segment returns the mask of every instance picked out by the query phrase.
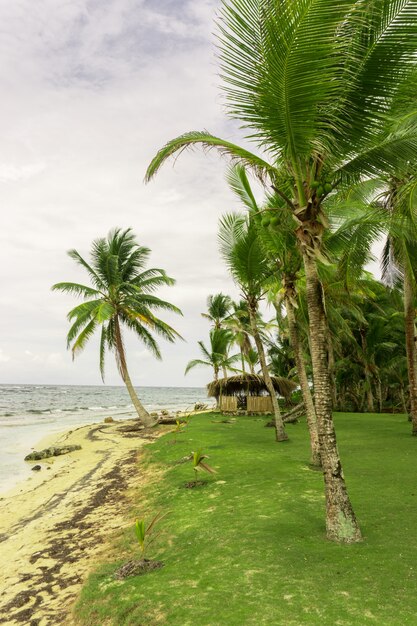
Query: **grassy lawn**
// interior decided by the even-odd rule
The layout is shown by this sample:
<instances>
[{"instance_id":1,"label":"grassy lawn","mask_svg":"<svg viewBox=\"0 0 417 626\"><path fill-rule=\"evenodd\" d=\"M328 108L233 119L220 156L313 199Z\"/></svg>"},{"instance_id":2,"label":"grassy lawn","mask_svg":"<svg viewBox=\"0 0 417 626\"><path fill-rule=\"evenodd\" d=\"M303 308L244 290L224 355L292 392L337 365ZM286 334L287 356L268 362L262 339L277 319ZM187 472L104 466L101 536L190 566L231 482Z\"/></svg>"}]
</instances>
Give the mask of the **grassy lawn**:
<instances>
[{"instance_id":1,"label":"grassy lawn","mask_svg":"<svg viewBox=\"0 0 417 626\"><path fill-rule=\"evenodd\" d=\"M365 538L363 544L340 546L326 541L324 533L324 504L322 475L308 469L309 447L305 422L287 427L291 442L275 444L273 428L263 428L264 418L239 417L234 424L215 423L219 415L207 414L194 417L175 445L168 434L147 449L141 461L145 476L136 496L131 525L116 541L114 563L108 563L91 576L81 595L76 614L82 625L151 626L159 624L180 626L307 625L400 625L417 623L416 571L417 567L417 502L416 453L417 439L410 436L410 426L403 415L335 414L339 446L351 498ZM166 567L143 576L116 581L112 575L116 567L133 556L134 544L133 522L136 515L151 517L160 510L171 512L160 524L162 533L150 556L163 560ZM199 447L210 456L208 463L219 472L214 476L200 475L209 483L202 488L184 489L184 482L194 479L191 463L174 466L174 462Z\"/></svg>"}]
</instances>

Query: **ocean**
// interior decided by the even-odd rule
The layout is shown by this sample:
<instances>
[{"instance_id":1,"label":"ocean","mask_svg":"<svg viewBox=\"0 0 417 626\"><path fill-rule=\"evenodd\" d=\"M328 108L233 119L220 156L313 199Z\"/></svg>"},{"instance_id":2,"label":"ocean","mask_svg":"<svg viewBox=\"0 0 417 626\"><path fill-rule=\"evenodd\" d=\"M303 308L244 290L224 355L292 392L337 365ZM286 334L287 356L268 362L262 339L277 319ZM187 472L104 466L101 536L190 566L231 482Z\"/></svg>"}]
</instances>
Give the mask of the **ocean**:
<instances>
[{"instance_id":1,"label":"ocean","mask_svg":"<svg viewBox=\"0 0 417 626\"><path fill-rule=\"evenodd\" d=\"M31 475L31 465L24 462L24 458L40 439L55 432L60 433L76 427L103 421L105 417L111 416L115 419L127 419L136 415L125 387L115 386L74 386L52 385L0 385L0 438L2 449L0 456L0 493L10 488L21 480ZM193 409L196 403L213 404L208 400L205 388L145 387L136 387L138 396L149 411L159 411L165 409L172 411Z\"/></svg>"}]
</instances>

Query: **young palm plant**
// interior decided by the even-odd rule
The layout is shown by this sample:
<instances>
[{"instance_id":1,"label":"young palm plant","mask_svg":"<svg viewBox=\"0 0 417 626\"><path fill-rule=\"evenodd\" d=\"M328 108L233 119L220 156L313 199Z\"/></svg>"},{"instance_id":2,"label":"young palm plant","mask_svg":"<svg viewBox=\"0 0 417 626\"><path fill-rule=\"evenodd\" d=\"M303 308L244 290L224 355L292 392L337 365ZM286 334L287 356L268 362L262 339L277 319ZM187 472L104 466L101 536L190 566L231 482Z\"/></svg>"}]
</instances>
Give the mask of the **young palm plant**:
<instances>
[{"instance_id":1,"label":"young palm plant","mask_svg":"<svg viewBox=\"0 0 417 626\"><path fill-rule=\"evenodd\" d=\"M106 238L96 239L92 245L89 264L76 250L70 250L67 254L87 271L92 286L69 282L56 283L52 289L84 298L86 301L72 309L67 316L72 323L67 336L67 345L72 351L73 358L86 347L87 343L97 330L101 328L99 368L104 383L106 350L114 352L118 369L139 417L146 426L152 426L155 421L141 403L135 391L128 371L123 336L123 327L132 331L157 358L161 358L160 350L152 332L173 343L180 335L170 326L157 317L153 311L162 310L182 314L177 307L155 296L153 292L160 287L174 284L174 280L167 275L164 270L155 268L145 269L151 250L138 244L131 230L113 229Z\"/></svg>"}]
</instances>

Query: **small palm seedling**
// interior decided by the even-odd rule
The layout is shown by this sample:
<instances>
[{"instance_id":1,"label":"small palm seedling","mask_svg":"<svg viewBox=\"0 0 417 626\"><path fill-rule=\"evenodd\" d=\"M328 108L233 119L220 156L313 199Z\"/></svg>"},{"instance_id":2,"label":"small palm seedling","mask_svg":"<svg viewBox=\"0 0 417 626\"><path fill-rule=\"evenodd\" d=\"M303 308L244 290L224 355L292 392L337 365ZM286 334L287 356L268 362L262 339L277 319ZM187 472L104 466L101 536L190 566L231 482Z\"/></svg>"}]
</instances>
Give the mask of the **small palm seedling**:
<instances>
[{"instance_id":1,"label":"small palm seedling","mask_svg":"<svg viewBox=\"0 0 417 626\"><path fill-rule=\"evenodd\" d=\"M211 474L215 474L217 470L215 470L206 463L205 464L204 459L210 458L208 456L203 454L201 450L196 451L192 453L192 458L191 458L196 478L199 471L203 471Z\"/></svg>"},{"instance_id":2,"label":"small palm seedling","mask_svg":"<svg viewBox=\"0 0 417 626\"><path fill-rule=\"evenodd\" d=\"M134 529L137 540L140 550L141 558L145 560L145 554L150 546L157 538L160 534L160 532L155 532L155 526L161 519L167 515L167 513L164 514L160 512L151 521L147 527L144 519L136 519Z\"/></svg>"},{"instance_id":3,"label":"small palm seedling","mask_svg":"<svg viewBox=\"0 0 417 626\"><path fill-rule=\"evenodd\" d=\"M176 422L176 426L174 430L173 431L174 438L173 439L173 443L176 443L177 441L177 436L182 433L187 424L177 419Z\"/></svg>"},{"instance_id":4,"label":"small palm seedling","mask_svg":"<svg viewBox=\"0 0 417 626\"><path fill-rule=\"evenodd\" d=\"M140 552L140 559L133 559L123 564L114 574L115 578L120 580L130 576L142 575L153 570L163 567L164 563L160 561L152 560L144 557L150 546L156 539L160 533L155 531L155 526L168 513L162 514L160 511L152 520L147 527L144 519L136 519L134 529Z\"/></svg>"}]
</instances>

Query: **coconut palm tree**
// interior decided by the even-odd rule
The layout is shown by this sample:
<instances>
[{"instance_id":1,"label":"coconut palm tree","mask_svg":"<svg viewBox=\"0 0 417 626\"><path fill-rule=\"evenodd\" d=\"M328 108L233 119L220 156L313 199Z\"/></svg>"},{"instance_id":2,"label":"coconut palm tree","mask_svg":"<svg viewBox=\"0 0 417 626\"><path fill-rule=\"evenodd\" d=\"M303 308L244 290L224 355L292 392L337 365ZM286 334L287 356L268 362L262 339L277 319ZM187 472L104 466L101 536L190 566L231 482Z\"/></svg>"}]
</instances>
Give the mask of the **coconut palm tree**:
<instances>
[{"instance_id":1,"label":"coconut palm tree","mask_svg":"<svg viewBox=\"0 0 417 626\"><path fill-rule=\"evenodd\" d=\"M347 491L337 446L332 414L332 396L328 365L328 326L317 264L322 256L323 235L327 227L325 201L335 188L363 177L395 172L400 162L413 161L417 153L417 128L386 130L385 115L398 88L413 70L417 48L417 4L408 0L342 0L336 3L325 0L285 0L269 2L262 0L224 0L220 11L219 32L221 69L229 113L241 123L247 135L262 151L262 156L205 132L187 133L170 142L160 150L149 166L146 178L150 179L168 157L186 148L199 144L206 148L216 148L222 153L252 168L263 181L268 181L284 199L297 224L296 234L305 270L316 409L326 497L326 526L328 539L348 543L361 540L361 534ZM281 189L279 172L283 171L293 180L290 196Z\"/></svg>"},{"instance_id":2,"label":"coconut palm tree","mask_svg":"<svg viewBox=\"0 0 417 626\"><path fill-rule=\"evenodd\" d=\"M236 165L229 169L228 176L229 185L249 211L258 227L258 235L265 254L275 269L274 275L275 279L270 288L269 296L273 293L272 302L276 308L278 318L281 305L281 295L285 306L290 340L293 349L297 372L306 412L306 417L309 430L311 447L311 465L315 467L321 467L316 414L307 374L302 345L300 339L296 314L298 307L298 296L296 284L301 270L302 259L296 243L292 216L286 209L285 203L280 195L275 192L268 195L264 203L259 207L251 187L245 168L241 165Z\"/></svg>"},{"instance_id":3,"label":"coconut palm tree","mask_svg":"<svg viewBox=\"0 0 417 626\"><path fill-rule=\"evenodd\" d=\"M232 306L233 310L224 321L224 326L232 332L234 341L240 349L241 357L242 372L245 373L245 364L249 364L250 372L254 374L254 367L258 360L256 354L256 360L250 339L251 331L249 315L246 302L242 300L237 303L232 301Z\"/></svg>"},{"instance_id":4,"label":"coconut palm tree","mask_svg":"<svg viewBox=\"0 0 417 626\"><path fill-rule=\"evenodd\" d=\"M208 349L204 344L202 340L198 342L203 359L195 359L190 361L186 366L185 375L192 369L197 366L208 366L213 368L214 380L218 381L220 369L227 378L227 369L233 369L235 362L239 359L239 355L228 356L228 351L233 339L233 335L230 330L219 328L212 328L209 335L210 341L210 346Z\"/></svg>"},{"instance_id":5,"label":"coconut palm tree","mask_svg":"<svg viewBox=\"0 0 417 626\"><path fill-rule=\"evenodd\" d=\"M139 245L130 229L122 230L117 228L109 232L107 239L101 238L93 241L90 254L90 262L86 261L74 248L67 253L75 262L86 270L92 286L69 282L56 283L51 289L81 297L86 300L71 310L67 317L72 324L67 334L67 345L72 351L73 358L85 348L88 342L97 330L101 327L99 368L104 383L106 350L114 352L118 369L139 417L146 426L153 425L154 421L144 407L137 396L128 371L123 334L123 326L132 331L155 357L161 359L161 353L152 332L171 342L181 336L170 326L157 317L154 312L161 310L182 314L178 308L154 295L155 290L162 286L173 285L175 281L161 269L146 267L150 252L148 248Z\"/></svg>"},{"instance_id":6,"label":"coconut palm tree","mask_svg":"<svg viewBox=\"0 0 417 626\"><path fill-rule=\"evenodd\" d=\"M207 300L207 313L200 314L207 319L213 324L214 328L218 329L222 327L222 323L229 314L232 306L232 301L230 297L221 293L210 295Z\"/></svg>"},{"instance_id":7,"label":"coconut palm tree","mask_svg":"<svg viewBox=\"0 0 417 626\"><path fill-rule=\"evenodd\" d=\"M219 237L221 253L236 283L239 287L247 306L251 328L251 334L254 339L265 383L271 398L274 414L277 441L286 441L288 437L285 430L276 394L267 365L265 352L257 322L259 303L266 293L273 275L273 270L268 260L263 253L257 233L256 226L252 220L236 214L230 214L223 217L220 221Z\"/></svg>"}]
</instances>

